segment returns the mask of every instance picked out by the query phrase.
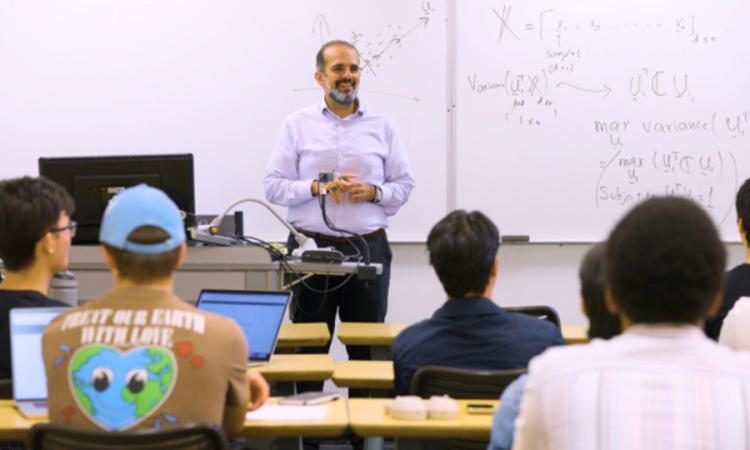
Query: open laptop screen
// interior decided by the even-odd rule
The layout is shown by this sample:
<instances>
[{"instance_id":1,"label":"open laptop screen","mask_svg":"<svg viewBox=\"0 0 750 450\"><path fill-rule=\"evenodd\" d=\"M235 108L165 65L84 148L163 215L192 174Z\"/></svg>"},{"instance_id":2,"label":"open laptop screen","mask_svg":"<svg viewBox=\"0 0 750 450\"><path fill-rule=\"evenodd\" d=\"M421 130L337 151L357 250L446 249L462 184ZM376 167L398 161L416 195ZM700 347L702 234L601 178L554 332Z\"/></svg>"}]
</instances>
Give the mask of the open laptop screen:
<instances>
[{"instance_id":1,"label":"open laptop screen","mask_svg":"<svg viewBox=\"0 0 750 450\"><path fill-rule=\"evenodd\" d=\"M277 292L255 291L207 290L203 290L199 297L197 305L199 309L220 314L235 320L244 331L248 344L249 351L248 360L253 361L268 361L273 353L277 338L291 293L284 291Z\"/></svg>"},{"instance_id":2,"label":"open laptop screen","mask_svg":"<svg viewBox=\"0 0 750 450\"><path fill-rule=\"evenodd\" d=\"M13 392L15 401L42 400L47 399L47 387L44 363L42 353L42 334L44 329L53 318L68 308L62 307L54 307L52 308L16 308L10 310L11 362L13 382Z\"/></svg>"}]
</instances>

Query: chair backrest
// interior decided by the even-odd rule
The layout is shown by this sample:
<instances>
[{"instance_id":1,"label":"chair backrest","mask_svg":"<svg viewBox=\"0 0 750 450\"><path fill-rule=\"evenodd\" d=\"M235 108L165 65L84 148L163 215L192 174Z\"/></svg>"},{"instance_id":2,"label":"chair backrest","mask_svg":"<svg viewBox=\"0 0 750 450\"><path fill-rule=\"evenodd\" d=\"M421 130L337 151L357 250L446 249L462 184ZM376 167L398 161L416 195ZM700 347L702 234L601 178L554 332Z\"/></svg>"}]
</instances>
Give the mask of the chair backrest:
<instances>
[{"instance_id":1,"label":"chair backrest","mask_svg":"<svg viewBox=\"0 0 750 450\"><path fill-rule=\"evenodd\" d=\"M36 424L31 429L28 436L27 447L31 450L122 450L128 449L140 450L228 450L228 443L222 431L212 426L199 424L187 424L176 428L160 429L148 429L125 432L110 432L88 429L80 429L50 424Z\"/></svg>"},{"instance_id":2,"label":"chair backrest","mask_svg":"<svg viewBox=\"0 0 750 450\"><path fill-rule=\"evenodd\" d=\"M13 399L13 388L12 379L0 379L0 399Z\"/></svg>"},{"instance_id":3,"label":"chair backrest","mask_svg":"<svg viewBox=\"0 0 750 450\"><path fill-rule=\"evenodd\" d=\"M462 369L434 366L425 366L416 371L410 386L410 394L425 398L435 395L448 395L453 398L460 399L498 399L507 386L519 376L526 373L526 369L496 370L487 371L481 370Z\"/></svg>"},{"instance_id":4,"label":"chair backrest","mask_svg":"<svg viewBox=\"0 0 750 450\"><path fill-rule=\"evenodd\" d=\"M559 330L561 327L559 316L555 309L550 306L540 305L542 306L532 306L510 307L503 308L507 311L521 313L537 317L541 319L546 320L554 324Z\"/></svg>"}]
</instances>

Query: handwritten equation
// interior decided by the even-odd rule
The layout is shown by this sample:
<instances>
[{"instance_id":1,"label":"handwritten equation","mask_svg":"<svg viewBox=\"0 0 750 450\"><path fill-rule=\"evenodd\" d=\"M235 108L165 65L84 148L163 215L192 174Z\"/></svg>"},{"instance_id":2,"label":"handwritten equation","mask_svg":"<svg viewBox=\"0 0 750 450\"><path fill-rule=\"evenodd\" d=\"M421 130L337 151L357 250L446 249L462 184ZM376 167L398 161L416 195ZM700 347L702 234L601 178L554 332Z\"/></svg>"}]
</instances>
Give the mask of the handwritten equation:
<instances>
[{"instance_id":1,"label":"handwritten equation","mask_svg":"<svg viewBox=\"0 0 750 450\"><path fill-rule=\"evenodd\" d=\"M631 120L627 119L603 120L593 119L591 131L596 135L606 136L608 143L615 148L622 148L625 144L627 139L636 136L642 141L650 136L677 136L698 137L702 135L708 135L718 139L743 139L746 135L746 131L750 131L750 110L741 109L727 112L714 112L704 116L697 115L693 118L669 119L662 120L650 119Z\"/></svg>"},{"instance_id":2,"label":"handwritten equation","mask_svg":"<svg viewBox=\"0 0 750 450\"><path fill-rule=\"evenodd\" d=\"M737 188L745 177L750 157L745 150L750 134L750 104L747 99L747 70L750 59L742 54L741 44L747 33L746 20L727 5L710 5L696 0L665 2L586 1L570 2L486 0L459 15L457 92L468 137L459 136L459 144L481 146L470 155L502 171L504 178L534 182L519 202L498 200L503 208L545 204L552 189L567 197L570 211L590 213L591 223L583 226L565 217L550 236L568 234L578 240L586 227L604 227L635 203L652 196L676 195L690 198L707 208L726 234ZM538 229L520 219L518 228ZM557 217L566 208L549 207Z\"/></svg>"},{"instance_id":3,"label":"handwritten equation","mask_svg":"<svg viewBox=\"0 0 750 450\"><path fill-rule=\"evenodd\" d=\"M605 62L601 61L601 49L632 35L646 35L648 44L655 45L654 40L671 46L678 42L687 42L697 48L709 48L720 41L718 33L701 28L700 18L693 14L677 15L672 18L655 17L651 20L629 21L607 17L586 16L576 12L573 19L565 11L552 8L518 12L509 4L489 8L485 13L495 19L495 39L500 48L511 48L504 44L509 40L517 41L541 42L541 46L531 44L524 60L538 61L536 70L518 70L510 68L498 74L472 72L464 75L470 91L476 95L504 96L510 99L504 117L506 122L520 126L543 126L550 121L562 116L559 107L561 96L578 95L607 102L613 98L627 98L635 102L672 101L694 103L697 95L708 94L694 91L691 80L696 76L685 69L671 70L666 67L651 67L641 65L597 82L591 80L592 76L604 77L598 67ZM622 58L614 49L609 49L610 57L618 60ZM524 102L516 101L519 96L527 96ZM580 73L582 81L576 80Z\"/></svg>"},{"instance_id":4,"label":"handwritten equation","mask_svg":"<svg viewBox=\"0 0 750 450\"><path fill-rule=\"evenodd\" d=\"M727 112L715 112L689 118L671 119L642 119L592 120L592 130L595 135L605 138L604 144L613 150L612 156L599 161L600 174L595 186L595 202L597 207L610 204L624 207L651 195L679 195L691 198L718 214L717 220L723 221L731 211L731 201L740 181L738 166L734 150L695 150L702 148L732 148L732 141L743 138L750 123L750 110L740 110ZM661 148L665 139L676 143L682 142L682 148ZM630 141L638 142L638 151L626 144Z\"/></svg>"},{"instance_id":5,"label":"handwritten equation","mask_svg":"<svg viewBox=\"0 0 750 450\"><path fill-rule=\"evenodd\" d=\"M601 161L601 172L595 187L595 203L598 208L613 206L619 208L626 207L652 196L676 195L692 199L714 213L719 222L723 222L731 211L733 197L739 182L737 162L733 151L713 151L703 152L690 149L655 149L645 152L619 150L607 161Z\"/></svg>"},{"instance_id":6,"label":"handwritten equation","mask_svg":"<svg viewBox=\"0 0 750 450\"><path fill-rule=\"evenodd\" d=\"M512 15L513 9L512 5L504 5L500 8L492 8L492 12L497 19L497 41L500 42L511 37L517 40L521 40L524 34L536 37L543 40L553 36L558 46L562 45L563 38L569 33L600 33L644 30L649 31L654 30L684 36L691 43L697 45L709 45L718 42L718 35L711 33L704 33L698 26L695 14L675 17L671 22L618 22L606 21L593 17L585 19L581 18L570 19L555 9L545 9L540 11L536 17L518 19Z\"/></svg>"}]
</instances>

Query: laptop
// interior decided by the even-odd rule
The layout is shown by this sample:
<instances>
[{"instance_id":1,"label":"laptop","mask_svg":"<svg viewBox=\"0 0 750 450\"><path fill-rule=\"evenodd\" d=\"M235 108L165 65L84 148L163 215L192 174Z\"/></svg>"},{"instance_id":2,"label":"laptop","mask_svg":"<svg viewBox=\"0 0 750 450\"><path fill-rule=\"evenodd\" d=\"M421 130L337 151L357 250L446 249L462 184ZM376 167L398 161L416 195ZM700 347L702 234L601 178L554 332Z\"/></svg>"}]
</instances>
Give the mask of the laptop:
<instances>
[{"instance_id":1,"label":"laptop","mask_svg":"<svg viewBox=\"0 0 750 450\"><path fill-rule=\"evenodd\" d=\"M42 418L47 416L47 384L42 353L42 332L53 318L69 308L63 307L48 307L46 308L15 308L10 311L11 367L12 371L14 405L25 418Z\"/></svg>"},{"instance_id":2,"label":"laptop","mask_svg":"<svg viewBox=\"0 0 750 450\"><path fill-rule=\"evenodd\" d=\"M230 318L237 322L242 329L246 337L249 351L248 358L248 365L259 365L268 363L275 349L278 336L287 307L291 297L291 291L250 291L228 290L202 290L200 294L196 305L199 309L219 314Z\"/></svg>"}]
</instances>

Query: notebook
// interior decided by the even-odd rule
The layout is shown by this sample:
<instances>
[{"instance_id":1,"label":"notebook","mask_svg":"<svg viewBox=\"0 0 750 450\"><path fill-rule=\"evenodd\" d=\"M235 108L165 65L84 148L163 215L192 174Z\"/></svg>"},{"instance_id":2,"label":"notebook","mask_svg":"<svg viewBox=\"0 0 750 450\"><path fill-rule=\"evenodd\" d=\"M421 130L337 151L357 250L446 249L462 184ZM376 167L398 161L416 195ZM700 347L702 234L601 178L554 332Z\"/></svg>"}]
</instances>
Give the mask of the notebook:
<instances>
[{"instance_id":1,"label":"notebook","mask_svg":"<svg viewBox=\"0 0 750 450\"><path fill-rule=\"evenodd\" d=\"M42 353L42 333L49 322L60 313L68 309L64 307L49 307L47 308L19 308L11 309L10 314L11 364L13 383L13 394L15 406L26 418L38 418L47 416L47 386L44 363Z\"/></svg>"},{"instance_id":2,"label":"notebook","mask_svg":"<svg viewBox=\"0 0 750 450\"><path fill-rule=\"evenodd\" d=\"M236 321L242 329L246 337L249 351L248 359L249 365L255 365L267 363L273 354L285 312L292 293L288 291L246 291L224 290L201 290L196 307L202 310L220 314Z\"/></svg>"}]
</instances>

